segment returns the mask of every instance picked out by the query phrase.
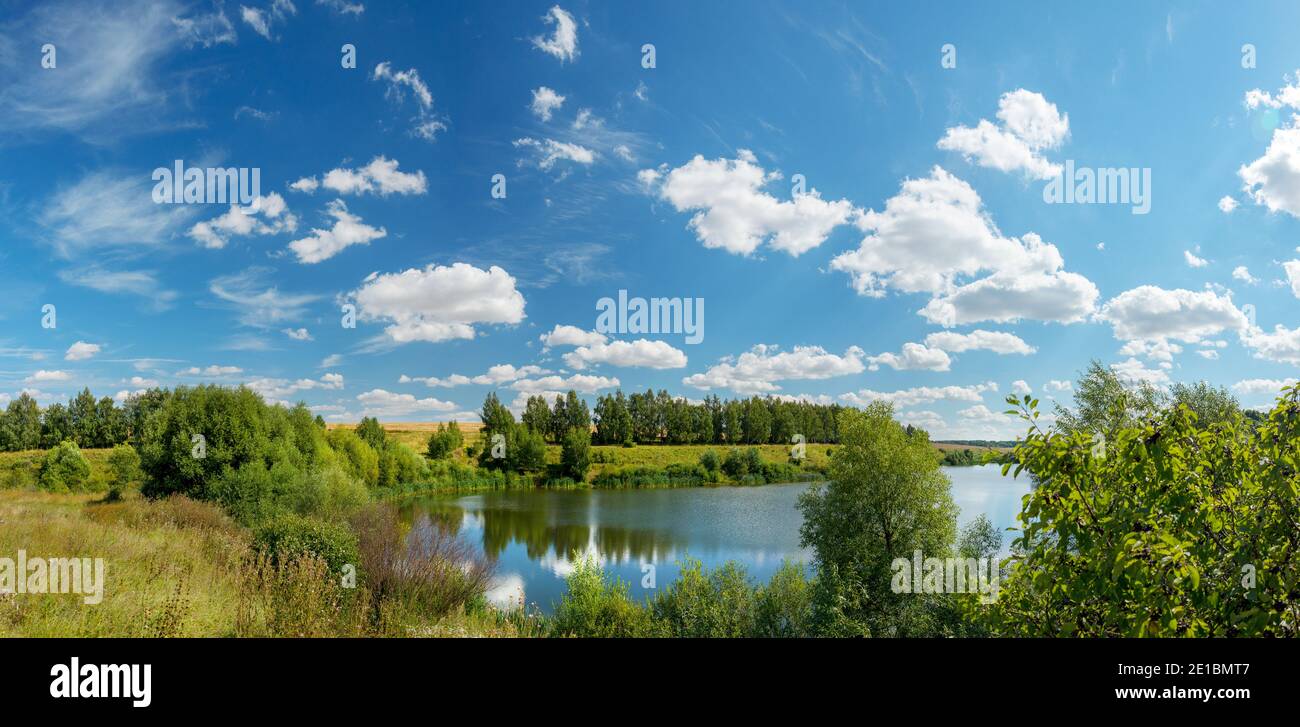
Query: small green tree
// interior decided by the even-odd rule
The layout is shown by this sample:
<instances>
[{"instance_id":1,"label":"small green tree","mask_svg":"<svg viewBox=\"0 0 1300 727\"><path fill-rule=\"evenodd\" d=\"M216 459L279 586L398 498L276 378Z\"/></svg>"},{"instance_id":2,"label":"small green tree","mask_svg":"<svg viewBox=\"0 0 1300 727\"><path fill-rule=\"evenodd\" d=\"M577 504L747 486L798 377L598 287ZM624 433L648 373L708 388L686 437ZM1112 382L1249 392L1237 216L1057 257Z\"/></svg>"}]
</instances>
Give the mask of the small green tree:
<instances>
[{"instance_id":1,"label":"small green tree","mask_svg":"<svg viewBox=\"0 0 1300 727\"><path fill-rule=\"evenodd\" d=\"M587 429L573 428L565 436L562 444L561 459L562 469L565 475L579 482L584 481L591 464L591 442L590 433Z\"/></svg>"},{"instance_id":2,"label":"small green tree","mask_svg":"<svg viewBox=\"0 0 1300 727\"><path fill-rule=\"evenodd\" d=\"M535 472L544 469L545 463L546 444L542 433L523 426L514 426L507 436L506 464L508 468L520 472Z\"/></svg>"},{"instance_id":3,"label":"small green tree","mask_svg":"<svg viewBox=\"0 0 1300 727\"><path fill-rule=\"evenodd\" d=\"M133 486L138 486L143 476L140 465L140 458L134 447L124 444L119 444L112 449L107 459L110 477L109 488L109 499L113 500L120 499L124 491Z\"/></svg>"},{"instance_id":4,"label":"small green tree","mask_svg":"<svg viewBox=\"0 0 1300 727\"><path fill-rule=\"evenodd\" d=\"M364 417L355 429L356 434L372 448L378 453L382 450L386 441L386 433L379 421L373 417Z\"/></svg>"},{"instance_id":5,"label":"small green tree","mask_svg":"<svg viewBox=\"0 0 1300 727\"><path fill-rule=\"evenodd\" d=\"M524 411L521 416L521 423L526 426L547 436L552 436L554 425L551 410L543 396L533 395L528 397ZM557 438L560 433L556 433Z\"/></svg>"},{"instance_id":6,"label":"small green tree","mask_svg":"<svg viewBox=\"0 0 1300 727\"><path fill-rule=\"evenodd\" d=\"M958 553L964 558L987 558L995 556L1002 548L1002 536L985 514L981 514L962 529L958 544Z\"/></svg>"},{"instance_id":7,"label":"small green tree","mask_svg":"<svg viewBox=\"0 0 1300 727\"><path fill-rule=\"evenodd\" d=\"M73 440L66 440L47 452L40 466L38 479L41 489L52 492L82 491L88 483L90 475L90 466Z\"/></svg>"},{"instance_id":8,"label":"small green tree","mask_svg":"<svg viewBox=\"0 0 1300 727\"><path fill-rule=\"evenodd\" d=\"M699 458L699 463L708 473L714 473L718 471L721 465L721 460L715 451L710 449L703 452Z\"/></svg>"},{"instance_id":9,"label":"small green tree","mask_svg":"<svg viewBox=\"0 0 1300 727\"><path fill-rule=\"evenodd\" d=\"M799 501L805 519L800 532L804 547L812 547L819 571L813 616L820 630L829 635L907 635L932 633L931 598L914 592L895 593L891 587L894 559L911 559L917 549L927 558L949 556L955 538L957 508L950 495L950 482L941 470L927 438L908 435L903 426L894 420L892 404L877 401L863 411L843 410L838 425L841 443L829 465L829 485L807 491Z\"/></svg>"},{"instance_id":10,"label":"small green tree","mask_svg":"<svg viewBox=\"0 0 1300 727\"><path fill-rule=\"evenodd\" d=\"M452 421L447 425L439 424L437 431L430 436L427 446L427 456L432 460L450 459L457 450L463 446L464 438L456 422Z\"/></svg>"},{"instance_id":11,"label":"small green tree","mask_svg":"<svg viewBox=\"0 0 1300 727\"><path fill-rule=\"evenodd\" d=\"M1197 416L1197 426L1205 427L1231 421L1242 412L1236 398L1224 387L1215 387L1203 381L1190 384L1176 383L1170 388L1171 405L1175 407L1186 406Z\"/></svg>"},{"instance_id":12,"label":"small green tree","mask_svg":"<svg viewBox=\"0 0 1300 727\"><path fill-rule=\"evenodd\" d=\"M748 473L748 463L742 451L738 448L732 447L728 451L721 465L721 468L724 474L733 479L739 479Z\"/></svg>"}]
</instances>

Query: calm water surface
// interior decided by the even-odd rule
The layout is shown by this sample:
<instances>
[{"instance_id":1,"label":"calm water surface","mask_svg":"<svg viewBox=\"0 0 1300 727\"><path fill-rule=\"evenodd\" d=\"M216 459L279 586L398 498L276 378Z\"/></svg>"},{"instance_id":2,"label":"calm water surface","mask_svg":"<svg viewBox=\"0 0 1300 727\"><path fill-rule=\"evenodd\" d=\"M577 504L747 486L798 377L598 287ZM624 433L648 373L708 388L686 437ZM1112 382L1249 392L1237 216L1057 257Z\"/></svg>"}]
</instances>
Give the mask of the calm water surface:
<instances>
[{"instance_id":1,"label":"calm water surface","mask_svg":"<svg viewBox=\"0 0 1300 727\"><path fill-rule=\"evenodd\" d=\"M785 561L808 562L811 554L799 545L800 514L797 508L798 495L814 484L785 484L768 486L631 490L503 491L409 501L407 511L420 528L435 520L453 528L484 555L497 561L496 578L488 597L499 605L534 604L548 614L565 589L564 577L573 570L572 552L594 554L607 571L628 583L633 597L653 596L654 591L641 585L649 566L654 565L655 586L664 587L677 577L680 561L688 555L712 567L733 559L745 566L752 579L766 581ZM984 512L999 530L1013 526L1029 482L1001 477L998 465L943 468L953 482L953 497L960 509L959 527ZM1004 548L1013 534L1005 533Z\"/></svg>"}]
</instances>

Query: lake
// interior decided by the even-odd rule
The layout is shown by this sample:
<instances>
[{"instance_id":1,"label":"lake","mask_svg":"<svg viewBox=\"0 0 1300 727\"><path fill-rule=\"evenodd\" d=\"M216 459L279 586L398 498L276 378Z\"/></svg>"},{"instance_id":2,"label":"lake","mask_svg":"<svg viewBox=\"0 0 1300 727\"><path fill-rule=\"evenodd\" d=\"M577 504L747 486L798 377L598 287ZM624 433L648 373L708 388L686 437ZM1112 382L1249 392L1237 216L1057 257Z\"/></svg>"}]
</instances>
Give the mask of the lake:
<instances>
[{"instance_id":1,"label":"lake","mask_svg":"<svg viewBox=\"0 0 1300 727\"><path fill-rule=\"evenodd\" d=\"M797 508L798 495L812 485L800 483L746 487L604 490L519 490L416 499L406 503L405 512L418 527L429 527L434 520L456 531L484 555L497 561L496 578L487 597L499 606L535 605L548 614L565 589L565 578L573 569L570 554L576 551L596 556L609 574L628 582L633 597L642 598L654 593L642 585L652 571L656 587L666 586L677 577L679 561L689 555L712 567L732 559L744 565L752 579L766 581L785 561L808 562L811 554L799 545L800 514ZM952 481L954 502L960 507L959 528L983 512L999 530L1014 526L1029 480L1001 477L999 465L942 468ZM1014 534L1004 532L1004 550Z\"/></svg>"}]
</instances>

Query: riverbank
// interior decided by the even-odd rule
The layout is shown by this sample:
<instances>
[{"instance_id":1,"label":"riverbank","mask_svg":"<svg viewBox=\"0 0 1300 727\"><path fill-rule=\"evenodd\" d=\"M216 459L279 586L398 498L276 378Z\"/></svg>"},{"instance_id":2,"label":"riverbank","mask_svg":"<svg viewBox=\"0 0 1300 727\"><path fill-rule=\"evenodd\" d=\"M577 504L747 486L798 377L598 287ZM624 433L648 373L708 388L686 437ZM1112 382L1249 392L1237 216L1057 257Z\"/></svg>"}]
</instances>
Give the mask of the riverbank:
<instances>
[{"instance_id":1,"label":"riverbank","mask_svg":"<svg viewBox=\"0 0 1300 727\"><path fill-rule=\"evenodd\" d=\"M0 593L0 637L173 637L328 636L507 637L537 635L526 615L502 613L480 601L438 617L424 616L412 609L391 609L392 616L378 628L369 626L353 606L361 602L364 589L342 589L334 576L307 568L269 570L254 557L254 531L232 521L217 506L178 496L150 501L131 493L122 502L108 503L96 494L54 494L28 490L0 490L0 558L16 559L20 549L28 558L84 557L104 560L103 601L90 606L76 593Z\"/></svg>"}]
</instances>

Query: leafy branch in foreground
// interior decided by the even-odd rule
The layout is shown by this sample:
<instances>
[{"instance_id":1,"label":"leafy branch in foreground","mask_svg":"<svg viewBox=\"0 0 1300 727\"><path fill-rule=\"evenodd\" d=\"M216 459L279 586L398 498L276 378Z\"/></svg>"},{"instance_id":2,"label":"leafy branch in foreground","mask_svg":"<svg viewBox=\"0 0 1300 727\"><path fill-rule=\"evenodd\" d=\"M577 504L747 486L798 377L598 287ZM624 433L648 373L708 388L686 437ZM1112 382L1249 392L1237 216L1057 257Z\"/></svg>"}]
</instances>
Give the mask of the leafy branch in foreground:
<instances>
[{"instance_id":1,"label":"leafy branch in foreground","mask_svg":"<svg viewBox=\"0 0 1300 727\"><path fill-rule=\"evenodd\" d=\"M1036 400L1007 398L1031 429L1004 469L1030 473L1037 485L1024 499L1020 520L1023 530L1013 544L1010 570L997 603L981 611L997 634L1039 636L1208 636L1295 635L1300 621L1300 567L1296 553L1300 531L1300 420L1299 387L1286 388L1268 417L1253 427L1240 413L1204 427L1190 407L1179 405L1099 433L1046 431L1039 426Z\"/></svg>"}]
</instances>

